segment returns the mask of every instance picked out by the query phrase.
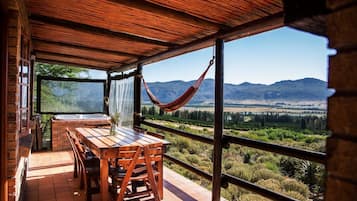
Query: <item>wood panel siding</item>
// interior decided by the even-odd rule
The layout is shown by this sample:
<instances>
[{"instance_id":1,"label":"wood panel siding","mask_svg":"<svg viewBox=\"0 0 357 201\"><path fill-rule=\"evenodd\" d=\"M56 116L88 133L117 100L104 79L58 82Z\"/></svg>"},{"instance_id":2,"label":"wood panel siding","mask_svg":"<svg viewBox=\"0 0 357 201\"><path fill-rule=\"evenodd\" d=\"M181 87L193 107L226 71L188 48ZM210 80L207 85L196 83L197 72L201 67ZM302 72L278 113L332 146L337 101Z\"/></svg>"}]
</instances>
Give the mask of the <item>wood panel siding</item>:
<instances>
[{"instance_id":1,"label":"wood panel siding","mask_svg":"<svg viewBox=\"0 0 357 201\"><path fill-rule=\"evenodd\" d=\"M165 6L169 8L174 9L185 12L203 19L211 21L216 23L223 24L230 27L234 27L257 19L263 17L280 12L283 6L281 0L260 0L252 1L230 0L223 0L219 1L213 0L203 0L199 1L185 0L149 0L147 1Z\"/></svg>"},{"instance_id":2,"label":"wood panel siding","mask_svg":"<svg viewBox=\"0 0 357 201\"><path fill-rule=\"evenodd\" d=\"M121 51L125 50L125 52L147 56L148 56L154 52L165 50L168 48L162 46L143 43L132 40L125 40L111 37L103 35L89 33L75 30L54 25L40 23L32 21L32 35L33 37L52 41L69 43L91 47L106 49L114 51Z\"/></svg>"},{"instance_id":3,"label":"wood panel siding","mask_svg":"<svg viewBox=\"0 0 357 201\"><path fill-rule=\"evenodd\" d=\"M105 53L89 49L84 49L66 46L59 45L57 44L50 44L38 42L33 42L33 46L36 50L37 51L43 51L57 53L67 55L74 55L79 56L85 58L95 58L99 60L106 61L116 62L120 62L131 59L130 58L130 57L123 56L111 53Z\"/></svg>"},{"instance_id":4,"label":"wood panel siding","mask_svg":"<svg viewBox=\"0 0 357 201\"><path fill-rule=\"evenodd\" d=\"M101 68L108 69L113 66L117 65L117 64L110 62L100 62L92 60L81 58L77 58L79 57L65 55L53 54L39 52L37 53L36 54L36 58L40 60L46 60L55 61L71 64L76 64L87 65L91 67L101 69Z\"/></svg>"},{"instance_id":5,"label":"wood panel siding","mask_svg":"<svg viewBox=\"0 0 357 201\"><path fill-rule=\"evenodd\" d=\"M122 1L100 1L100 6L98 6L98 0L89 0L80 2L73 0L46 0L42 1L32 0L28 0L27 4L32 14L40 14L82 23L83 22L94 26L108 29L119 32L130 33L134 35L170 42L184 43L192 40L192 37L198 37L210 34L218 30L218 27L208 26L206 24L192 23L152 12L148 10L144 10L123 4L119 3Z\"/></svg>"},{"instance_id":6,"label":"wood panel siding","mask_svg":"<svg viewBox=\"0 0 357 201\"><path fill-rule=\"evenodd\" d=\"M328 128L333 132L327 141L326 149L328 157L327 164L327 177L325 197L325 201L336 201L334 200L345 201L356 200L357 182L357 175L355 169L357 165L356 153L357 149L357 84L356 80L357 74L356 66L357 44L357 24L356 20L357 6L356 1L348 0L328 0L327 4L332 11L327 17L327 34L329 41L329 47L337 50L335 55L329 57L329 88L334 88L336 92L333 96L328 98L328 110L327 114L328 120Z\"/></svg>"},{"instance_id":7,"label":"wood panel siding","mask_svg":"<svg viewBox=\"0 0 357 201\"><path fill-rule=\"evenodd\" d=\"M58 45L66 44L58 50L60 54L87 58L88 51L83 48L91 48L93 55L102 60L120 63L124 68L117 66L111 70L120 71L127 70L128 64L133 64L140 59L146 58L155 55L162 55L156 58L164 59L212 45L219 35L227 41L257 33L256 31L246 31L245 25L251 28L251 23L259 22L254 27L260 30L269 30L283 25L280 21L275 21L267 27L265 18L274 17L283 13L283 4L281 0L259 0L255 1L225 0L220 1L204 0L191 1L185 0L180 1L174 0L165 1L161 0L149 0L145 1L135 0L130 1L122 0L108 0L104 1L94 0L81 1L73 0L25 0L30 15L32 28L32 39L58 44L54 46L41 46L35 43L34 47L35 51L57 52ZM261 19L263 29L258 27ZM221 35L229 32L233 34ZM84 64L77 59L77 63ZM94 50L102 53L93 53ZM76 51L77 46L81 51ZM181 48L183 51L175 51ZM167 53L173 49L173 53ZM127 56L131 58L123 58Z\"/></svg>"}]
</instances>

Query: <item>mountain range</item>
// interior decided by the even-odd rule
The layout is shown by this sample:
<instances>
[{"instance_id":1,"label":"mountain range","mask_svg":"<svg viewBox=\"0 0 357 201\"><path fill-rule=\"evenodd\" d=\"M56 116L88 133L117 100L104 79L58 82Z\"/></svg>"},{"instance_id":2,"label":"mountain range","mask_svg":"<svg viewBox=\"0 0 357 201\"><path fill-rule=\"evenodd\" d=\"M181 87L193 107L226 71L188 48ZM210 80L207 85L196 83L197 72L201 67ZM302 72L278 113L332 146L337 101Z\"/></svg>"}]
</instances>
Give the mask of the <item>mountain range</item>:
<instances>
[{"instance_id":1,"label":"mountain range","mask_svg":"<svg viewBox=\"0 0 357 201\"><path fill-rule=\"evenodd\" d=\"M327 82L313 78L303 78L305 79L279 81L269 85L263 84L255 84L247 82L239 84L224 84L224 98L226 103L238 103L245 100L264 101L324 101L328 96L332 95L333 92L327 88ZM165 103L174 100L182 94L188 88L196 81L171 81L167 82L152 82L147 84L152 92L161 102ZM189 104L195 104L212 103L214 100L214 79L205 79L200 88ZM149 98L146 93L144 87L142 87L142 98L144 102L150 102Z\"/></svg>"}]
</instances>

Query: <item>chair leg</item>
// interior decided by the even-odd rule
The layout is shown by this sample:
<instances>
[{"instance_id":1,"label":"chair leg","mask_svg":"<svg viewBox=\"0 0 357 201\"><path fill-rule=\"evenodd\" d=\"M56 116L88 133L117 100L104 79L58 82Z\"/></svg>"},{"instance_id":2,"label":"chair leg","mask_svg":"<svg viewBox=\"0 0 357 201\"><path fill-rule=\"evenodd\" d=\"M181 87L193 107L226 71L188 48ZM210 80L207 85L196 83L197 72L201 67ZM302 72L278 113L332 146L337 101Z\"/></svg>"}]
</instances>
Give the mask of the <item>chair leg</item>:
<instances>
[{"instance_id":1,"label":"chair leg","mask_svg":"<svg viewBox=\"0 0 357 201\"><path fill-rule=\"evenodd\" d=\"M76 178L78 177L78 161L76 157L74 155L74 173L73 177Z\"/></svg>"},{"instance_id":2,"label":"chair leg","mask_svg":"<svg viewBox=\"0 0 357 201\"><path fill-rule=\"evenodd\" d=\"M87 201L91 201L92 199L92 195L91 180L91 176L87 175L86 182L86 199Z\"/></svg>"},{"instance_id":3,"label":"chair leg","mask_svg":"<svg viewBox=\"0 0 357 201\"><path fill-rule=\"evenodd\" d=\"M161 199L160 195L159 195L157 187L153 173L153 169L152 168L150 159L149 155L149 151L147 146L145 146L144 149L144 154L146 165L147 170L148 178L152 191L154 195L154 200L156 201L160 201Z\"/></svg>"},{"instance_id":4,"label":"chair leg","mask_svg":"<svg viewBox=\"0 0 357 201\"><path fill-rule=\"evenodd\" d=\"M80 168L80 189L83 189L85 185L85 181L84 181L86 176L85 175L85 170L82 169L84 168Z\"/></svg>"}]
</instances>

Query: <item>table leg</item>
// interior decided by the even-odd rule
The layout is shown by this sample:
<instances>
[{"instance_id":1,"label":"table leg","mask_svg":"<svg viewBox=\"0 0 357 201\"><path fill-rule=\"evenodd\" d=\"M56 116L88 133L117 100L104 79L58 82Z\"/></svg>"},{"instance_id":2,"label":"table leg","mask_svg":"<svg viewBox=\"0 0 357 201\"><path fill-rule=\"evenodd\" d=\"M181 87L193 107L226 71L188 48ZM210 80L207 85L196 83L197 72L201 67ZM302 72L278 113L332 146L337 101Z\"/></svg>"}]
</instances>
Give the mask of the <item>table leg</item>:
<instances>
[{"instance_id":1,"label":"table leg","mask_svg":"<svg viewBox=\"0 0 357 201\"><path fill-rule=\"evenodd\" d=\"M108 185L108 171L109 173L108 164L108 160L106 159L101 159L100 162L100 180L101 184L100 186L100 190L102 201L107 201L109 200Z\"/></svg>"},{"instance_id":2,"label":"table leg","mask_svg":"<svg viewBox=\"0 0 357 201\"><path fill-rule=\"evenodd\" d=\"M158 162L158 168L159 174L157 183L158 185L158 192L161 200L163 200L163 160L162 162L163 158L162 157L162 160Z\"/></svg>"}]
</instances>

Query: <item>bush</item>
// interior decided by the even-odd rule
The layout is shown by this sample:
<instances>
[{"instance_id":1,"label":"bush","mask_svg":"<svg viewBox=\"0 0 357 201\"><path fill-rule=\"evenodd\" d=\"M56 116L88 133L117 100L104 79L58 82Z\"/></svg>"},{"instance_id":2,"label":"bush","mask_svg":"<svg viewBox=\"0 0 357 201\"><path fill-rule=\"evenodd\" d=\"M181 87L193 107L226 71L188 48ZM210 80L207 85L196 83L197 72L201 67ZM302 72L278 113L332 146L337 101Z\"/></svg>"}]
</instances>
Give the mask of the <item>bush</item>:
<instances>
[{"instance_id":1,"label":"bush","mask_svg":"<svg viewBox=\"0 0 357 201\"><path fill-rule=\"evenodd\" d=\"M275 179L279 181L283 180L283 177L281 175L277 174L272 171L268 169L260 169L256 170L253 174L252 180L250 181L255 182L256 182L262 179L264 180L271 179Z\"/></svg>"},{"instance_id":2,"label":"bush","mask_svg":"<svg viewBox=\"0 0 357 201\"><path fill-rule=\"evenodd\" d=\"M245 194L241 196L240 195L239 201L271 201L268 199L263 197L256 194Z\"/></svg>"},{"instance_id":3,"label":"bush","mask_svg":"<svg viewBox=\"0 0 357 201\"><path fill-rule=\"evenodd\" d=\"M257 184L273 191L277 192L281 192L281 186L280 181L279 181L275 179L268 179L266 180L260 180L255 184Z\"/></svg>"},{"instance_id":4,"label":"bush","mask_svg":"<svg viewBox=\"0 0 357 201\"><path fill-rule=\"evenodd\" d=\"M304 184L293 179L286 179L281 182L281 185L285 191L295 191L299 193L305 197L305 198L308 197L309 193L310 193L307 185Z\"/></svg>"},{"instance_id":5,"label":"bush","mask_svg":"<svg viewBox=\"0 0 357 201\"><path fill-rule=\"evenodd\" d=\"M298 192L294 191L289 191L287 192L283 193L287 195L288 195L288 196L296 199L300 201L307 201L308 199Z\"/></svg>"},{"instance_id":6,"label":"bush","mask_svg":"<svg viewBox=\"0 0 357 201\"><path fill-rule=\"evenodd\" d=\"M234 166L227 171L227 173L239 178L249 181L252 179L252 172L249 165L240 165L238 166Z\"/></svg>"}]
</instances>

